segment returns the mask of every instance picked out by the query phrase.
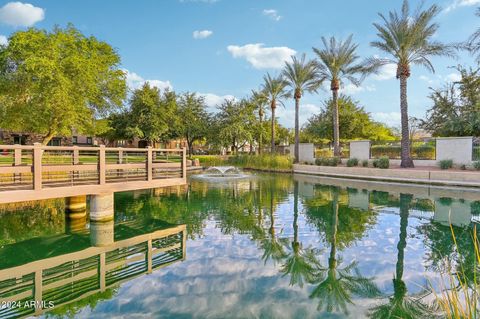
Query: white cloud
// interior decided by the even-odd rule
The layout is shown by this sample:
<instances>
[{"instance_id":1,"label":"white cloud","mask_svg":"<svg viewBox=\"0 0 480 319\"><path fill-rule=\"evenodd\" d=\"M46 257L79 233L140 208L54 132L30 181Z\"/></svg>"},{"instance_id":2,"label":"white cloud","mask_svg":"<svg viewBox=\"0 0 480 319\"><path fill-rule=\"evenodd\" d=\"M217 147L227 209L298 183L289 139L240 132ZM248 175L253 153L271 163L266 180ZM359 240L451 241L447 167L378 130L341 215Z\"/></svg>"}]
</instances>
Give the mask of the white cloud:
<instances>
[{"instance_id":1,"label":"white cloud","mask_svg":"<svg viewBox=\"0 0 480 319\"><path fill-rule=\"evenodd\" d=\"M161 90L165 90L167 89L172 90L173 88L172 84L168 81L164 81L155 79L145 79L139 75L133 72L127 71L129 70L124 70L126 77L127 84L131 90L140 88L143 84L147 82L152 86L159 88Z\"/></svg>"},{"instance_id":2,"label":"white cloud","mask_svg":"<svg viewBox=\"0 0 480 319\"><path fill-rule=\"evenodd\" d=\"M235 58L243 58L247 60L253 67L257 69L276 68L282 68L285 61L290 59L292 55L296 55L296 51L290 48L286 47L264 47L264 43L257 43L255 44L247 44L243 46L231 45L228 46L227 49L232 55Z\"/></svg>"},{"instance_id":3,"label":"white cloud","mask_svg":"<svg viewBox=\"0 0 480 319\"><path fill-rule=\"evenodd\" d=\"M348 84L341 87L339 91L344 94L349 95L353 95L362 92L366 91L368 92L372 92L376 90L376 87L372 85L358 86L353 85L355 84L349 83Z\"/></svg>"},{"instance_id":4,"label":"white cloud","mask_svg":"<svg viewBox=\"0 0 480 319\"><path fill-rule=\"evenodd\" d=\"M378 74L373 75L373 77L374 79L379 81L388 80L396 77L397 66L394 64L388 64L383 66L382 66Z\"/></svg>"},{"instance_id":5,"label":"white cloud","mask_svg":"<svg viewBox=\"0 0 480 319\"><path fill-rule=\"evenodd\" d=\"M0 35L0 45L7 45L8 43L8 38L6 36L2 35Z\"/></svg>"},{"instance_id":6,"label":"white cloud","mask_svg":"<svg viewBox=\"0 0 480 319\"><path fill-rule=\"evenodd\" d=\"M372 117L375 121L381 122L391 127L399 127L401 122L401 114L398 112L378 112L374 113L371 113Z\"/></svg>"},{"instance_id":7,"label":"white cloud","mask_svg":"<svg viewBox=\"0 0 480 319\"><path fill-rule=\"evenodd\" d=\"M264 9L262 14L270 18L275 21L278 21L282 19L282 16L279 15L277 10L275 9Z\"/></svg>"},{"instance_id":8,"label":"white cloud","mask_svg":"<svg viewBox=\"0 0 480 319\"><path fill-rule=\"evenodd\" d=\"M444 11L448 13L449 12L458 8L459 7L475 6L480 4L480 0L454 0L450 5L446 7Z\"/></svg>"},{"instance_id":9,"label":"white cloud","mask_svg":"<svg viewBox=\"0 0 480 319\"><path fill-rule=\"evenodd\" d=\"M460 74L455 72L453 73L451 73L445 77L446 80L452 82L456 82L461 81L462 78Z\"/></svg>"},{"instance_id":10,"label":"white cloud","mask_svg":"<svg viewBox=\"0 0 480 319\"><path fill-rule=\"evenodd\" d=\"M209 108L214 109L221 104L226 100L236 100L235 96L231 95L225 95L221 96L211 93L198 93L199 95L204 97L205 101L205 103Z\"/></svg>"},{"instance_id":11,"label":"white cloud","mask_svg":"<svg viewBox=\"0 0 480 319\"><path fill-rule=\"evenodd\" d=\"M0 8L0 20L2 23L16 27L28 27L33 25L38 22L43 20L45 16L45 11L41 8L33 6L32 4L19 2L9 2Z\"/></svg>"},{"instance_id":12,"label":"white cloud","mask_svg":"<svg viewBox=\"0 0 480 319\"><path fill-rule=\"evenodd\" d=\"M208 30L197 30L193 32L193 38L196 39L204 39L211 36L213 33L212 31Z\"/></svg>"},{"instance_id":13,"label":"white cloud","mask_svg":"<svg viewBox=\"0 0 480 319\"><path fill-rule=\"evenodd\" d=\"M288 128L294 128L295 124L294 120L295 118L295 110L293 100L285 102L285 107L277 107L276 112L276 116L280 124ZM299 108L299 123L301 128L304 125L310 117L319 113L322 107L314 104L306 104L301 104Z\"/></svg>"}]
</instances>

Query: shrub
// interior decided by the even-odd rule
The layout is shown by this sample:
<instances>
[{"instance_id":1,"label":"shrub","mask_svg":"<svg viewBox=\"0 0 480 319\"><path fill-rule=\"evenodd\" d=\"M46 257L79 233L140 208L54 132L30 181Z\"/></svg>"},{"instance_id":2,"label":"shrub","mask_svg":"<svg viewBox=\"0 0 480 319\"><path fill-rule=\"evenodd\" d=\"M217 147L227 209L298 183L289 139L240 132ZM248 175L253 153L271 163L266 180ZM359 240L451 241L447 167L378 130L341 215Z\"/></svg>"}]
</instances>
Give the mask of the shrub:
<instances>
[{"instance_id":1,"label":"shrub","mask_svg":"<svg viewBox=\"0 0 480 319\"><path fill-rule=\"evenodd\" d=\"M333 150L332 150L328 148L323 148L319 149L316 149L315 152L315 157L320 158L329 158L333 156Z\"/></svg>"},{"instance_id":2,"label":"shrub","mask_svg":"<svg viewBox=\"0 0 480 319\"><path fill-rule=\"evenodd\" d=\"M475 161L473 164L473 166L476 170L480 170L480 161Z\"/></svg>"},{"instance_id":3,"label":"shrub","mask_svg":"<svg viewBox=\"0 0 480 319\"><path fill-rule=\"evenodd\" d=\"M449 169L453 167L453 160L441 160L439 163L439 167L444 170L447 169Z\"/></svg>"},{"instance_id":4,"label":"shrub","mask_svg":"<svg viewBox=\"0 0 480 319\"><path fill-rule=\"evenodd\" d=\"M357 158L350 158L346 163L347 167L349 167L358 166L359 162Z\"/></svg>"},{"instance_id":5,"label":"shrub","mask_svg":"<svg viewBox=\"0 0 480 319\"><path fill-rule=\"evenodd\" d=\"M292 167L293 160L290 156L278 155L263 154L261 155L239 155L233 156L228 159L225 164L232 165L240 167L253 169L274 170L290 170Z\"/></svg>"},{"instance_id":6,"label":"shrub","mask_svg":"<svg viewBox=\"0 0 480 319\"><path fill-rule=\"evenodd\" d=\"M376 168L387 169L389 168L389 158L385 156L383 156L379 158L374 160L373 162L373 166Z\"/></svg>"},{"instance_id":7,"label":"shrub","mask_svg":"<svg viewBox=\"0 0 480 319\"><path fill-rule=\"evenodd\" d=\"M331 157L327 158L321 157L315 160L315 164L319 166L336 166L341 163L341 159L338 157Z\"/></svg>"},{"instance_id":8,"label":"shrub","mask_svg":"<svg viewBox=\"0 0 480 319\"><path fill-rule=\"evenodd\" d=\"M369 163L369 161L367 160L363 160L362 163L363 168L364 167L368 167Z\"/></svg>"},{"instance_id":9,"label":"shrub","mask_svg":"<svg viewBox=\"0 0 480 319\"><path fill-rule=\"evenodd\" d=\"M462 164L460 167L461 170L466 170L467 168L465 164Z\"/></svg>"}]
</instances>

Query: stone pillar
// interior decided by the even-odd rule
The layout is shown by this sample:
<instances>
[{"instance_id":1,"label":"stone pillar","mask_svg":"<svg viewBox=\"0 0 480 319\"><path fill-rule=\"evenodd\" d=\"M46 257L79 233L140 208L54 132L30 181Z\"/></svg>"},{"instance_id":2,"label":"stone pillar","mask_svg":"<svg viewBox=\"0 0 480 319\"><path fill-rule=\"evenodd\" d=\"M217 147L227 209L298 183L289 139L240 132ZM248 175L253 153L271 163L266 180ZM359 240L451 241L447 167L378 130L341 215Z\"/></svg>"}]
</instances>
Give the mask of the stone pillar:
<instances>
[{"instance_id":1,"label":"stone pillar","mask_svg":"<svg viewBox=\"0 0 480 319\"><path fill-rule=\"evenodd\" d=\"M114 197L113 193L107 193L105 194L98 194L90 196L90 221L99 222L113 221L114 215Z\"/></svg>"},{"instance_id":2,"label":"stone pillar","mask_svg":"<svg viewBox=\"0 0 480 319\"><path fill-rule=\"evenodd\" d=\"M357 141L351 141L350 144L350 158L356 158L359 160L369 160L370 158L370 141L368 140L361 140Z\"/></svg>"},{"instance_id":3,"label":"stone pillar","mask_svg":"<svg viewBox=\"0 0 480 319\"><path fill-rule=\"evenodd\" d=\"M91 245L97 247L109 246L114 243L114 224L113 220L106 222L90 222L90 237Z\"/></svg>"},{"instance_id":4,"label":"stone pillar","mask_svg":"<svg viewBox=\"0 0 480 319\"><path fill-rule=\"evenodd\" d=\"M472 163L473 139L472 137L444 137L436 139L436 161L447 160L453 160L454 164L463 164L467 165Z\"/></svg>"}]
</instances>

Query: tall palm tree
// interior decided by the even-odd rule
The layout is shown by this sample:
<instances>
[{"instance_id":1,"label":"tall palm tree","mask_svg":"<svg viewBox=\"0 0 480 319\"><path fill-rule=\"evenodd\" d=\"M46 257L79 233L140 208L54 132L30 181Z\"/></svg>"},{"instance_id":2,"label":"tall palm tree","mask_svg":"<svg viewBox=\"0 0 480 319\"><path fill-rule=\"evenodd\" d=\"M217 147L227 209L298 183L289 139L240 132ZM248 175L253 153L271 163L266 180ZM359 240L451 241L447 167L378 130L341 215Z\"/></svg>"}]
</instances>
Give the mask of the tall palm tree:
<instances>
[{"instance_id":1,"label":"tall palm tree","mask_svg":"<svg viewBox=\"0 0 480 319\"><path fill-rule=\"evenodd\" d=\"M275 153L275 111L278 103L283 105L283 100L289 97L289 94L286 90L287 83L281 75L276 77L271 77L268 72L264 77L264 82L262 88L267 97L269 104L270 102L271 114L271 154Z\"/></svg>"},{"instance_id":2,"label":"tall palm tree","mask_svg":"<svg viewBox=\"0 0 480 319\"><path fill-rule=\"evenodd\" d=\"M440 9L437 5L433 5L426 10L422 10L421 6L414 12L410 11L408 1L404 0L400 14L395 11L386 16L379 13L384 25L374 23L379 40L371 42L371 46L376 48L389 55L391 58L374 58L370 59L370 65L377 67L388 64L395 64L397 68L396 76L400 81L401 138L401 167L415 167L410 152L407 93L407 80L411 74L410 65L418 65L423 66L433 73L434 68L429 58L433 56L453 56L453 51L451 47L431 39L439 28L439 24L431 22L439 13Z\"/></svg>"},{"instance_id":3,"label":"tall palm tree","mask_svg":"<svg viewBox=\"0 0 480 319\"><path fill-rule=\"evenodd\" d=\"M347 80L358 87L367 74L373 72L378 68L376 65L358 61L359 57L356 53L358 45L352 42L352 34L344 42L343 40L337 41L334 36L328 40L322 36L323 49L312 48L318 57L318 66L319 80L322 82L326 80L330 81L330 88L332 92L333 108L333 134L334 156L340 156L340 146L339 141L340 135L339 131L338 104L338 92L343 82Z\"/></svg>"},{"instance_id":4,"label":"tall palm tree","mask_svg":"<svg viewBox=\"0 0 480 319\"><path fill-rule=\"evenodd\" d=\"M300 99L305 91L311 93L316 92L321 83L319 80L318 68L316 62L313 60L306 61L304 53L299 60L294 55L291 62L285 62L285 67L282 73L288 85L291 89L295 100L295 147L294 151L295 161L297 164L299 161L299 111Z\"/></svg>"},{"instance_id":5,"label":"tall palm tree","mask_svg":"<svg viewBox=\"0 0 480 319\"><path fill-rule=\"evenodd\" d=\"M258 138L258 146L259 150L258 153L260 154L262 153L263 135L263 130L262 132L263 126L263 119L265 112L265 108L268 103L268 99L266 95L263 91L258 91L252 90L252 101L255 105L257 110L258 110L259 122L259 126L260 128Z\"/></svg>"}]
</instances>

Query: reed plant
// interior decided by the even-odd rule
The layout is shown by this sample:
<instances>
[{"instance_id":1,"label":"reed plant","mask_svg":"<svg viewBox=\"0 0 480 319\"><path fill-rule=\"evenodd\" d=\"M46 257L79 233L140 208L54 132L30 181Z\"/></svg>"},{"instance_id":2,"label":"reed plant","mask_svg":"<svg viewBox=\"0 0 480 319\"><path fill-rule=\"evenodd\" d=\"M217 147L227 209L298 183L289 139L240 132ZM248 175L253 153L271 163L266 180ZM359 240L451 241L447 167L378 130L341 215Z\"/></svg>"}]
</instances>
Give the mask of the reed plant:
<instances>
[{"instance_id":1,"label":"reed plant","mask_svg":"<svg viewBox=\"0 0 480 319\"><path fill-rule=\"evenodd\" d=\"M441 275L439 293L430 285L432 291L436 298L436 302L442 312L442 317L450 319L474 319L479 318L478 300L479 298L479 286L477 280L478 266L480 263L480 256L479 241L477 237L476 227L475 225L473 232L472 238L475 257L473 268L473 281L468 279L467 274L472 270L466 269L466 265L460 264L454 270L452 266L451 261L447 260L447 271ZM450 226L452 238L455 246L458 253L460 253L453 227L454 226Z\"/></svg>"}]
</instances>

